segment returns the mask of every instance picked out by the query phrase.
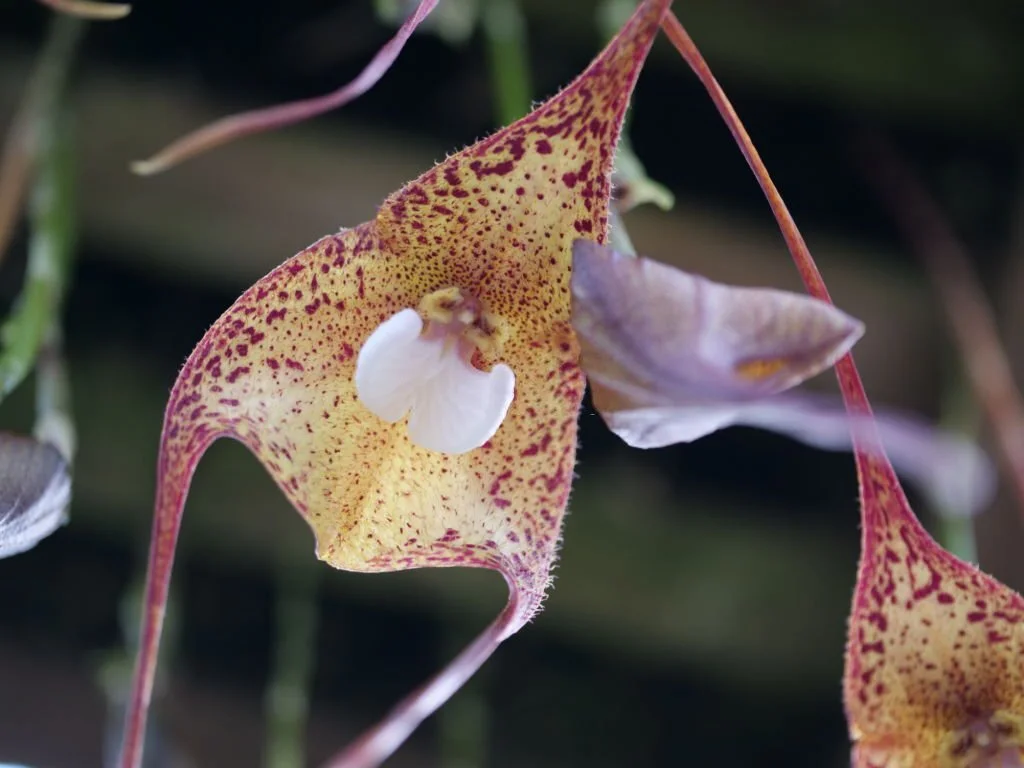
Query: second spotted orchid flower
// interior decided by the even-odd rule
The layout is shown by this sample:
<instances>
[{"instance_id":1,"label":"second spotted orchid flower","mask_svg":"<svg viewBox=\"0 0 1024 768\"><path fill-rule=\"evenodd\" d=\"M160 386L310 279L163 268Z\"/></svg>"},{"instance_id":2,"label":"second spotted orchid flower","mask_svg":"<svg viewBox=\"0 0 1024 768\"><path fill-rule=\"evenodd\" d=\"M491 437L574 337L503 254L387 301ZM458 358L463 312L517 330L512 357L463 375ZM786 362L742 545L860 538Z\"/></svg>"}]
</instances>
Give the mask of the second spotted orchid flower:
<instances>
[{"instance_id":1,"label":"second spotted orchid flower","mask_svg":"<svg viewBox=\"0 0 1024 768\"><path fill-rule=\"evenodd\" d=\"M577 417L585 388L584 367L607 378L610 351L593 348L581 366L581 338L574 326L574 313L610 333L644 305L643 294L658 287L641 280L627 301L580 291L572 267L583 277L650 269L669 290L699 306L659 307L659 332L677 334L680 354L690 354L695 338L702 349L694 358L718 366L719 383L764 383L773 392L821 369L850 347L862 330L860 324L822 302L770 292L732 291L641 260L625 262L596 247L607 236L612 162L629 95L670 2L646 0L587 70L567 88L514 124L452 156L387 198L372 221L321 239L258 281L214 324L188 359L170 396L161 442L155 515L140 653L121 766L138 767L175 547L191 475L204 452L218 437L236 438L253 452L314 531L318 558L339 569L373 572L435 566L475 566L500 571L510 587L510 602L499 618L443 672L414 694L335 762L336 766L376 766L469 677L500 643L536 615L548 585L574 470Z\"/></svg>"}]
</instances>

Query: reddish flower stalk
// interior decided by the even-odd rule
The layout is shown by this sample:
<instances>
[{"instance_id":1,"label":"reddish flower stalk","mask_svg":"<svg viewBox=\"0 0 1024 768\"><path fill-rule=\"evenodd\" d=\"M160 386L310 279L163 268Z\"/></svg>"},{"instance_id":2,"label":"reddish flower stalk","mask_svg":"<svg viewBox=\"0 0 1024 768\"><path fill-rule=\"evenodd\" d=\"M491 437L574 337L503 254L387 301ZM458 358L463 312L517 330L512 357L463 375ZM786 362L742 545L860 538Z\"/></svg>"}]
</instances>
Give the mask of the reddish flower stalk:
<instances>
[{"instance_id":1,"label":"reddish flower stalk","mask_svg":"<svg viewBox=\"0 0 1024 768\"><path fill-rule=\"evenodd\" d=\"M392 65L415 30L437 5L438 0L421 0L415 10L400 27L394 37L380 49L371 61L355 79L338 90L321 96L241 113L220 119L177 140L147 160L132 163L132 171L140 175L150 175L162 172L192 157L243 137L295 124L341 107L371 89Z\"/></svg>"}]
</instances>

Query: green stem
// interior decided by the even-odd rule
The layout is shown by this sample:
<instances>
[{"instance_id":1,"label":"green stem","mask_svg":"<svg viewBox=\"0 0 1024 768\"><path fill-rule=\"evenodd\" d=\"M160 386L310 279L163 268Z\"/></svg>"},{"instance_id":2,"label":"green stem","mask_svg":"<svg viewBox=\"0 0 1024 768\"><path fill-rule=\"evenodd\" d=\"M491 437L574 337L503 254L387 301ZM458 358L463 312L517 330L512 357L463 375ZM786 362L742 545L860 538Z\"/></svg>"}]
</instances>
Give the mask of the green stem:
<instances>
[{"instance_id":1,"label":"green stem","mask_svg":"<svg viewBox=\"0 0 1024 768\"><path fill-rule=\"evenodd\" d=\"M277 581L278 597L276 611L277 620L274 667L266 692L265 705L267 724L267 739L264 764L265 768L302 768L305 764L305 737L309 699L309 691L315 660L315 643L318 619L316 574L310 569L291 569L281 564Z\"/></svg>"},{"instance_id":2,"label":"green stem","mask_svg":"<svg viewBox=\"0 0 1024 768\"><path fill-rule=\"evenodd\" d=\"M941 410L941 426L948 430L970 436L976 435L980 427L980 413L970 393L970 388L960 361L954 357L948 366L949 371L945 378ZM978 559L972 518L961 510L937 509L939 523L937 532L940 543L948 550L963 560L976 563Z\"/></svg>"},{"instance_id":3,"label":"green stem","mask_svg":"<svg viewBox=\"0 0 1024 768\"><path fill-rule=\"evenodd\" d=\"M489 732L489 710L487 696L488 668L478 671L444 707L438 714L440 765L444 768L482 768L486 763ZM465 646L458 633L445 631L445 659L459 652Z\"/></svg>"},{"instance_id":4,"label":"green stem","mask_svg":"<svg viewBox=\"0 0 1024 768\"><path fill-rule=\"evenodd\" d=\"M50 36L29 89L28 108L19 118L20 125L13 129L31 137L27 144L35 174L34 190L31 207L31 232L25 281L12 313L0 329L0 401L20 384L31 369L50 329L57 324L71 258L73 235L73 176L69 143L61 126L60 103L71 58L84 26L79 19L58 15L54 21Z\"/></svg>"},{"instance_id":5,"label":"green stem","mask_svg":"<svg viewBox=\"0 0 1024 768\"><path fill-rule=\"evenodd\" d=\"M507 125L526 114L530 110L532 92L525 21L517 0L486 0L482 12L482 25L487 43L492 84L495 95L497 119L501 125Z\"/></svg>"}]
</instances>

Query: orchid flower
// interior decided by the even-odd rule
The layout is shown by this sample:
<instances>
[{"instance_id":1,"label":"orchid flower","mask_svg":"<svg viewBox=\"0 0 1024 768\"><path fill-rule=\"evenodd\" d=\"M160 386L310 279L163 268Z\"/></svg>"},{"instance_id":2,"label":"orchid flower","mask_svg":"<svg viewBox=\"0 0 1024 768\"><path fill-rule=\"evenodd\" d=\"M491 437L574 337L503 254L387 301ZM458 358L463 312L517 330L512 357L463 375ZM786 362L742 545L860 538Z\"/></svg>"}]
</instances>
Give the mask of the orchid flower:
<instances>
[{"instance_id":1,"label":"orchid flower","mask_svg":"<svg viewBox=\"0 0 1024 768\"><path fill-rule=\"evenodd\" d=\"M214 324L189 358L173 388L164 423L142 640L121 765L136 768L139 758L173 556L190 478L203 452L220 436L239 439L255 454L314 531L318 558L339 569L369 572L466 565L498 570L509 584L509 604L496 621L440 674L400 704L385 720L332 762L333 766L377 766L478 668L500 643L536 615L548 585L573 474L577 418L585 383L571 310L573 241L606 239L612 162L629 95L669 2L646 0L589 68L562 92L498 133L450 157L385 200L373 221L319 240L257 282ZM780 389L824 368L855 341L861 325L821 301L740 290L741 302L729 301L732 289L700 284L726 307L743 306L730 327L709 327L703 341L737 377ZM684 354L696 316L690 305L656 319L666 328L689 319L680 338ZM692 300L692 277L665 267L664 284ZM577 245L577 268L585 274L588 247ZM776 324L773 312L797 312ZM749 342L767 324L776 329Z\"/></svg>"},{"instance_id":2,"label":"orchid flower","mask_svg":"<svg viewBox=\"0 0 1024 768\"><path fill-rule=\"evenodd\" d=\"M1024 765L1024 597L943 549L923 528L909 504L872 421L872 411L852 356L846 355L835 366L849 417L865 427L852 432L859 483L862 530L861 552L849 628L843 691L856 768L1011 768ZM662 24L669 37L704 84L763 189L809 294L830 302L827 288L801 235L742 123L685 29L670 13Z\"/></svg>"},{"instance_id":3,"label":"orchid flower","mask_svg":"<svg viewBox=\"0 0 1024 768\"><path fill-rule=\"evenodd\" d=\"M629 96L670 0L646 0L593 63L570 86L514 124L450 157L385 200L375 220L319 240L257 282L215 323L188 359L172 391L162 433L144 620L121 766L138 768L173 557L189 482L200 457L216 438L233 436L254 452L313 530L318 558L339 569L370 572L429 566L476 566L501 571L510 587L509 605L494 624L449 667L353 748L341 765L376 765L471 675L501 641L522 627L539 609L549 578L571 480L576 446L576 417L585 386L570 320L571 241L578 237L605 238L614 151Z\"/></svg>"}]
</instances>

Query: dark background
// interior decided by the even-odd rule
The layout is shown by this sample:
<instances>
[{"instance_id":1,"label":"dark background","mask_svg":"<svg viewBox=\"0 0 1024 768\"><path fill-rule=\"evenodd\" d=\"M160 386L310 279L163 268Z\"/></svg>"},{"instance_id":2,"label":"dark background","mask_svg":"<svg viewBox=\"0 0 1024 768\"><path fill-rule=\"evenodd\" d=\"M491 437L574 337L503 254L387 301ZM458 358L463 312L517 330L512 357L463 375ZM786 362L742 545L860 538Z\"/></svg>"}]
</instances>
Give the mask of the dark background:
<instances>
[{"instance_id":1,"label":"dark background","mask_svg":"<svg viewBox=\"0 0 1024 768\"><path fill-rule=\"evenodd\" d=\"M0 562L0 758L48 768L101 766L109 696L124 687L122 617L144 565L161 410L178 368L202 333L245 286L323 233L367 219L387 191L496 127L483 35L455 43L419 33L376 88L340 112L272 136L247 139L152 180L131 177L126 166L192 127L234 110L326 91L353 77L389 34L368 0L142 1L127 20L92 26L75 70L74 94L81 191L80 250L65 322L80 442L72 523L28 554ZM587 405L583 413L578 474L554 589L541 616L498 651L481 675L392 760L395 766L841 766L848 760L840 693L845 618L855 574L858 538L855 478L851 456L817 452L770 434L735 428L691 445L644 453L620 445ZM1017 3L986 0L944 9L934 3L826 0L700 0L675 7L729 92L817 256L838 304L868 323L857 356L872 398L938 418L953 361L940 312L922 275L864 181L851 139L865 128L890 135L931 187L968 243L1001 313L1009 351L1018 364L1024 319L1015 297L1024 284L1019 138L1024 127L1024 17ZM256 766L263 752L262 699L275 645L275 596L283 585L316 584L318 613L309 762L323 760L439 667L501 609L504 587L493 574L457 571L364 576L334 572L314 562L311 537L252 459L238 445L217 444L201 466L189 505L175 578L176 630L159 707L162 736L196 766ZM639 250L723 281L799 287L762 196L723 126L686 66L662 39L637 87L630 138L652 176L678 194L674 212L638 211L626 219ZM552 93L582 68L601 46L594 0L524 1L536 99ZM48 11L26 0L0 7L0 118L9 116L47 23ZM1011 504L1002 498L977 524L983 565L1018 587L1021 532ZM21 236L0 272L0 297L7 304L17 292L25 250ZM3 428L28 428L32 388L25 386L0 409Z\"/></svg>"}]
</instances>

